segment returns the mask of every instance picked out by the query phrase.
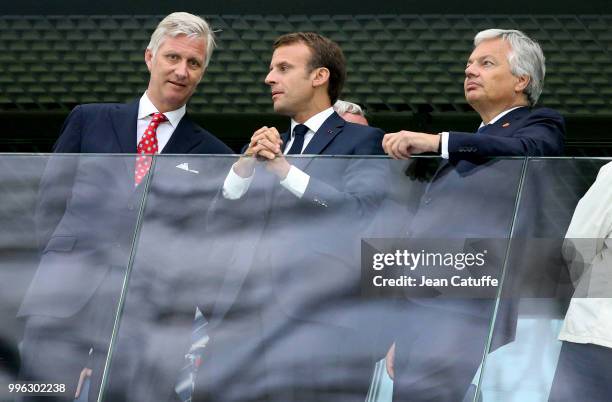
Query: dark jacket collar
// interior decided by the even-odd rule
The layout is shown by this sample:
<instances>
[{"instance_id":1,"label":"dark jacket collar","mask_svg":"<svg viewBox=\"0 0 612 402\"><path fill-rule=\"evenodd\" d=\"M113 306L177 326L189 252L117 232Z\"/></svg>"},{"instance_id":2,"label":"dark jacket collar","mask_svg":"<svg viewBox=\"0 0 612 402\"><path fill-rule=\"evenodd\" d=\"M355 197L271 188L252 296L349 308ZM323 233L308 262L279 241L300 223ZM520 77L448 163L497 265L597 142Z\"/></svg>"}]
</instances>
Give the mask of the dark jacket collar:
<instances>
[{"instance_id":1,"label":"dark jacket collar","mask_svg":"<svg viewBox=\"0 0 612 402\"><path fill-rule=\"evenodd\" d=\"M113 128L121 149L121 153L135 154L137 150L136 138L139 102L138 99L128 104L120 104L116 105L115 113L111 116ZM201 142L201 136L198 135L198 130L186 113L185 114L162 151L162 154L179 154L188 153Z\"/></svg>"}]
</instances>

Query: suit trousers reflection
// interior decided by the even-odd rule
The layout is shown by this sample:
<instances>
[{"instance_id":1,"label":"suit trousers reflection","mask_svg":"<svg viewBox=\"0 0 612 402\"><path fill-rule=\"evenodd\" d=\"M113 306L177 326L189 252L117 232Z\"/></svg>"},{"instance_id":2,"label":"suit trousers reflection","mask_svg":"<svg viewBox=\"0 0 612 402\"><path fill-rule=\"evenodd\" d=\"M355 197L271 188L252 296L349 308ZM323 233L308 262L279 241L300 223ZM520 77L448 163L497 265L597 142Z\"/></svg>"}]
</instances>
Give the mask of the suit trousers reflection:
<instances>
[{"instance_id":1,"label":"suit trousers reflection","mask_svg":"<svg viewBox=\"0 0 612 402\"><path fill-rule=\"evenodd\" d=\"M35 381L66 385L66 394L62 396L35 396L24 398L24 401L58 402L73 401L80 374L84 367L92 368L89 391L89 402L96 401L100 390L101 381L113 327L118 300L125 271L125 267L111 267L106 277L93 296L81 310L71 317L63 318L31 315L27 318L23 342L21 347L22 361L20 373L20 381ZM89 351L94 348L90 357Z\"/></svg>"}]
</instances>

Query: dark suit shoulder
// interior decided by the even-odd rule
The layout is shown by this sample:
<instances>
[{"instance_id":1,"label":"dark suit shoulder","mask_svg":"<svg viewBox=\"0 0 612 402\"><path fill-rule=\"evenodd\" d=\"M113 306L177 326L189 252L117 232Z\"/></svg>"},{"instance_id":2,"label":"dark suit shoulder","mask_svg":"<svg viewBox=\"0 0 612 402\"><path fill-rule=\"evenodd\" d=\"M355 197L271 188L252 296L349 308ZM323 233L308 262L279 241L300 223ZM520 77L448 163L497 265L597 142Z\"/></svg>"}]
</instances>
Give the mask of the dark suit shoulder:
<instances>
[{"instance_id":1,"label":"dark suit shoulder","mask_svg":"<svg viewBox=\"0 0 612 402\"><path fill-rule=\"evenodd\" d=\"M562 116L556 111L546 108L530 109L526 107L514 110L495 122L485 127L481 134L466 133L449 131L448 143L449 159L456 160L489 157L512 156L555 156L563 154L564 144L565 124Z\"/></svg>"},{"instance_id":2,"label":"dark suit shoulder","mask_svg":"<svg viewBox=\"0 0 612 402\"><path fill-rule=\"evenodd\" d=\"M346 122L344 130L349 130L358 134L359 135L375 135L384 136L384 132L379 128L364 125L350 122Z\"/></svg>"},{"instance_id":3,"label":"dark suit shoulder","mask_svg":"<svg viewBox=\"0 0 612 402\"><path fill-rule=\"evenodd\" d=\"M182 119L172 137L174 137L168 145L167 153L211 154L234 154L231 149L214 135L201 127L192 120L187 113Z\"/></svg>"},{"instance_id":4,"label":"dark suit shoulder","mask_svg":"<svg viewBox=\"0 0 612 402\"><path fill-rule=\"evenodd\" d=\"M384 132L379 128L348 122L347 121L344 130L345 132L353 138L356 143L356 148L355 155L380 155L384 154L384 150L382 148L382 140L384 136Z\"/></svg>"},{"instance_id":5,"label":"dark suit shoulder","mask_svg":"<svg viewBox=\"0 0 612 402\"><path fill-rule=\"evenodd\" d=\"M532 109L528 115L524 117L527 121L526 124L529 124L529 121L542 121L549 120L553 123L559 127L559 131L565 132L565 120L563 116L557 111L552 109L543 107L543 108Z\"/></svg>"},{"instance_id":6,"label":"dark suit shoulder","mask_svg":"<svg viewBox=\"0 0 612 402\"><path fill-rule=\"evenodd\" d=\"M545 107L541 107L539 108L535 108L530 110L530 115L536 115L549 116L555 118L561 118L562 120L563 116L559 112L553 109Z\"/></svg>"},{"instance_id":7,"label":"dark suit shoulder","mask_svg":"<svg viewBox=\"0 0 612 402\"><path fill-rule=\"evenodd\" d=\"M53 148L53 152L60 153L75 153L98 152L97 141L98 135L91 135L93 132L97 134L99 129L110 132L101 128L110 123L112 111L118 110L120 108L127 108L128 105L113 103L93 103L91 104L82 104L75 106L63 123L60 135ZM84 139L87 134L94 139L94 147Z\"/></svg>"},{"instance_id":8,"label":"dark suit shoulder","mask_svg":"<svg viewBox=\"0 0 612 402\"><path fill-rule=\"evenodd\" d=\"M234 151L230 148L222 141L216 137L216 136L194 123L194 127L198 136L200 136L202 140L200 144L189 153L206 154L234 154Z\"/></svg>"},{"instance_id":9,"label":"dark suit shoulder","mask_svg":"<svg viewBox=\"0 0 612 402\"><path fill-rule=\"evenodd\" d=\"M91 103L87 104L81 104L75 107L75 109L80 109L82 113L89 114L94 114L108 112L113 112L125 108L129 106L129 104L115 103Z\"/></svg>"}]
</instances>

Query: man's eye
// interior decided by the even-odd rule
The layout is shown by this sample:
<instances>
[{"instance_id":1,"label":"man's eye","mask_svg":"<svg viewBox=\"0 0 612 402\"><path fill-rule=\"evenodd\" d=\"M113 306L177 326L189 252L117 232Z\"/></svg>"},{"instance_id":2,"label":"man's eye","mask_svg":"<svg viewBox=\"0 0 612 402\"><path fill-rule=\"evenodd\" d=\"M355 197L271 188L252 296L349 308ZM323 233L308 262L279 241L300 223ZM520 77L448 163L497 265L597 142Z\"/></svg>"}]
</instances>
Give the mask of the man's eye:
<instances>
[{"instance_id":1,"label":"man's eye","mask_svg":"<svg viewBox=\"0 0 612 402\"><path fill-rule=\"evenodd\" d=\"M174 61L178 59L178 56L173 54L169 54L171 55L167 55L167 58L172 61Z\"/></svg>"},{"instance_id":2,"label":"man's eye","mask_svg":"<svg viewBox=\"0 0 612 402\"><path fill-rule=\"evenodd\" d=\"M195 60L191 60L189 63L191 67L196 68L200 67L200 63L199 62Z\"/></svg>"},{"instance_id":3,"label":"man's eye","mask_svg":"<svg viewBox=\"0 0 612 402\"><path fill-rule=\"evenodd\" d=\"M485 60L483 63L484 66L493 66L494 64L493 62L489 60Z\"/></svg>"}]
</instances>

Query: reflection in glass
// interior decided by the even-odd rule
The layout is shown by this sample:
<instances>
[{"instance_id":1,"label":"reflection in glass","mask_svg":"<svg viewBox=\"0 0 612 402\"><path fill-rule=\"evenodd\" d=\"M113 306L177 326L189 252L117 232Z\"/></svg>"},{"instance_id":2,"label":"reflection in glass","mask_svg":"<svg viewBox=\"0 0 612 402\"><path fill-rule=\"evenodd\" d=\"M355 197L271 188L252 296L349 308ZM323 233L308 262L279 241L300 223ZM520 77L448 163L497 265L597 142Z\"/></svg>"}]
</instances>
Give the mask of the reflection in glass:
<instances>
[{"instance_id":1,"label":"reflection in glass","mask_svg":"<svg viewBox=\"0 0 612 402\"><path fill-rule=\"evenodd\" d=\"M114 323L116 309L129 259L139 209L143 195L144 186L135 187L133 180L134 157L94 156L90 155L72 156L54 155L49 158L40 179L33 218L40 257L36 269L17 314L26 323L20 348L21 356L19 380L65 384L66 391L54 396L56 400L72 401L85 384L90 397L95 400L99 390ZM32 400L50 397L42 395L25 397Z\"/></svg>"},{"instance_id":2,"label":"reflection in glass","mask_svg":"<svg viewBox=\"0 0 612 402\"><path fill-rule=\"evenodd\" d=\"M602 401L609 400L612 390L610 375L612 371L612 275L612 163L608 163L601 168L594 183L578 203L567 232L564 247L564 255L569 264L571 277L575 285L575 292L568 308L559 337L563 342L550 400L555 401L577 400Z\"/></svg>"},{"instance_id":3,"label":"reflection in glass","mask_svg":"<svg viewBox=\"0 0 612 402\"><path fill-rule=\"evenodd\" d=\"M533 158L528 161L521 191L507 260L504 286L499 302L491 342L490 353L486 356L479 378L479 387L483 401L518 401L539 402L548 400L561 346L557 339L563 317L573 290L571 280L562 254L564 238L580 196L585 192L602 162L577 159L555 159Z\"/></svg>"}]
</instances>

